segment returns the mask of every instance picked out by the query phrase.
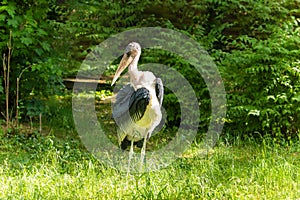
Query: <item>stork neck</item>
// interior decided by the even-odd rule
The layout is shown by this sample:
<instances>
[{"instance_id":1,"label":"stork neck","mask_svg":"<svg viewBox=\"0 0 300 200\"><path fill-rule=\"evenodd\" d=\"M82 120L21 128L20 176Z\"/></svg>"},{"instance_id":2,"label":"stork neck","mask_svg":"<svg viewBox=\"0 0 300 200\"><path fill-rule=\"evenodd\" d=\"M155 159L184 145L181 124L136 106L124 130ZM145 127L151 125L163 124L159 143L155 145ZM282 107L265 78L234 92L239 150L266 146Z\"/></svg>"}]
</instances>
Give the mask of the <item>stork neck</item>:
<instances>
[{"instance_id":1,"label":"stork neck","mask_svg":"<svg viewBox=\"0 0 300 200\"><path fill-rule=\"evenodd\" d=\"M128 67L128 72L131 74L136 73L138 71L137 66L137 64L131 63Z\"/></svg>"},{"instance_id":2,"label":"stork neck","mask_svg":"<svg viewBox=\"0 0 300 200\"><path fill-rule=\"evenodd\" d=\"M137 55L132 62L128 67L128 72L129 70L130 75L133 75L137 73L138 71L138 67L137 69L138 62L140 55Z\"/></svg>"}]
</instances>

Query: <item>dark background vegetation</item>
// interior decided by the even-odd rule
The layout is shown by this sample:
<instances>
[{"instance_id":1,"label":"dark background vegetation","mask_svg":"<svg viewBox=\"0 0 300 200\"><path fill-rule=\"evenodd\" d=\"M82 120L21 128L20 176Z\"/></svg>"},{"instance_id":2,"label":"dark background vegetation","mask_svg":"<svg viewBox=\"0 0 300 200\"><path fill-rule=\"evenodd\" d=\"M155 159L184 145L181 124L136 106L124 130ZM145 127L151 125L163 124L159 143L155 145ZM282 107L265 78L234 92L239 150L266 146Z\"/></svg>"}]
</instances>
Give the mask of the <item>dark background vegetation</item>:
<instances>
[{"instance_id":1,"label":"dark background vegetation","mask_svg":"<svg viewBox=\"0 0 300 200\"><path fill-rule=\"evenodd\" d=\"M11 124L8 132L16 129L13 121L17 108L20 113L17 119L26 124L32 117L37 123L38 115L42 113L47 125L51 127L61 127L65 133L75 132L71 114L70 92L65 89L63 79L69 77L74 77L86 55L98 44L112 35L134 28L143 27L163 27L182 32L200 43L203 47L213 58L222 76L227 94L227 113L223 132L228 136L238 136L243 137L251 135L258 137L267 135L280 141L285 140L299 139L300 117L300 2L296 0L274 0L270 1L260 0L222 0L142 1L54 0L24 0L20 1L12 0L7 1L3 0L0 4L0 45L1 61L8 55L8 44L11 30L13 49L10 66L10 72L9 109ZM166 52L151 52L145 51L142 56L141 63L154 62L168 65L180 71L193 86L201 106L199 132L205 133L210 120L210 104L209 93L204 82L197 73L192 73L195 69L187 64L180 58L172 56ZM167 126L177 126L180 117L178 110L178 104L172 93L166 93L164 102L169 108ZM0 67L0 122L5 128L6 107L5 100L4 69ZM16 80L20 76L19 100L18 109L15 101L16 95ZM108 74L114 70L108 69ZM18 130L13 133L23 132Z\"/></svg>"}]
</instances>

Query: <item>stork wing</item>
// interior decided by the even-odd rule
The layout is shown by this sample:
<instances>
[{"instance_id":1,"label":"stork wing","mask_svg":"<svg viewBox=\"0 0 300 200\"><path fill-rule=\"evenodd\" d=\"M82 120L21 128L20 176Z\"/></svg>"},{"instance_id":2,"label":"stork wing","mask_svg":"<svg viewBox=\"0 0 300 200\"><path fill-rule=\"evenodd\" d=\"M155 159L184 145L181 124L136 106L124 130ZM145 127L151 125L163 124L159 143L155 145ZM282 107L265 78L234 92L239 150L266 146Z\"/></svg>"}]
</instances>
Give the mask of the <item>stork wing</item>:
<instances>
[{"instance_id":1,"label":"stork wing","mask_svg":"<svg viewBox=\"0 0 300 200\"><path fill-rule=\"evenodd\" d=\"M134 130L133 129L133 123L141 119L143 116L150 101L150 95L149 91L145 88L139 88L136 92L134 89L129 83L121 89L118 93L116 100L113 106L113 117L115 121L119 127L120 131L118 131L118 138L120 146L125 139L128 134L133 134Z\"/></svg>"},{"instance_id":2,"label":"stork wing","mask_svg":"<svg viewBox=\"0 0 300 200\"><path fill-rule=\"evenodd\" d=\"M122 88L118 93L116 98L116 102L113 105L113 117L115 120L120 118L121 117L125 114L128 113L129 108L129 104L130 98L134 92L135 92L133 87L129 84L128 84ZM128 114L127 118L129 116Z\"/></svg>"},{"instance_id":3,"label":"stork wing","mask_svg":"<svg viewBox=\"0 0 300 200\"><path fill-rule=\"evenodd\" d=\"M162 80L160 78L156 78L156 82L155 87L156 95L159 102L159 105L162 106L164 91ZM161 109L162 114L162 118L160 122L155 128L152 134L150 135L155 135L156 133L160 131L165 123L166 119L166 113L164 109Z\"/></svg>"},{"instance_id":4,"label":"stork wing","mask_svg":"<svg viewBox=\"0 0 300 200\"><path fill-rule=\"evenodd\" d=\"M156 91L156 95L158 99L160 105L161 107L163 99L164 91L163 84L161 79L159 78L157 78L156 81L155 89Z\"/></svg>"},{"instance_id":5,"label":"stork wing","mask_svg":"<svg viewBox=\"0 0 300 200\"><path fill-rule=\"evenodd\" d=\"M119 119L122 118L124 122L129 120L129 116L135 122L141 119L143 116L146 110L146 108L150 101L150 94L148 89L144 88L140 88L136 90L135 92L133 87L129 84L125 86L118 92L118 93L115 104L114 103L113 110L113 118L118 121L122 123Z\"/></svg>"},{"instance_id":6,"label":"stork wing","mask_svg":"<svg viewBox=\"0 0 300 200\"><path fill-rule=\"evenodd\" d=\"M126 149L127 145L123 145L123 141L126 140L127 132L130 131L130 125L132 122L128 111L129 109L129 103L131 95L134 93L134 88L129 84L125 86L118 92L115 103L113 105L113 117L118 127L117 134L118 138L118 142L122 149Z\"/></svg>"}]
</instances>

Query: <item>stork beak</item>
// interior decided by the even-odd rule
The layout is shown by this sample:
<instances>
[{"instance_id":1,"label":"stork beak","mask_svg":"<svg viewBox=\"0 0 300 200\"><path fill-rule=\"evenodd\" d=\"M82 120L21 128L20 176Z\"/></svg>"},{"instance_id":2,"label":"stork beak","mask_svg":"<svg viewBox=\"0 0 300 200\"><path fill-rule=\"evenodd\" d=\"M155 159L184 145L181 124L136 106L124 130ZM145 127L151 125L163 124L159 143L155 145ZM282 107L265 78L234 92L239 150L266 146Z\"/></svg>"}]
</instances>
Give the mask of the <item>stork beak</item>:
<instances>
[{"instance_id":1,"label":"stork beak","mask_svg":"<svg viewBox=\"0 0 300 200\"><path fill-rule=\"evenodd\" d=\"M112 86L116 81L121 74L133 60L135 56L135 53L134 53L129 52L124 54L120 63L118 69L117 69L112 82L111 85Z\"/></svg>"}]
</instances>

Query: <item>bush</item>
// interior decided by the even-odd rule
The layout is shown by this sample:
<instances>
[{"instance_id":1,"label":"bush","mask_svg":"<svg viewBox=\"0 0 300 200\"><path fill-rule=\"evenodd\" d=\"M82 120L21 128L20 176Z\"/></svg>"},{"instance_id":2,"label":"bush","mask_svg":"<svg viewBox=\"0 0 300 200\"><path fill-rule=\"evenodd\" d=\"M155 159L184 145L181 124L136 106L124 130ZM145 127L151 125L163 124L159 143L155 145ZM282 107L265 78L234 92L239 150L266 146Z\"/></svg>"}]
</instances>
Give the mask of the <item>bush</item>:
<instances>
[{"instance_id":1,"label":"bush","mask_svg":"<svg viewBox=\"0 0 300 200\"><path fill-rule=\"evenodd\" d=\"M245 13L243 14L250 17L241 20L248 22L242 34L223 39L223 43L227 43L228 52L224 50L214 53L221 55L217 61L225 81L228 98L228 114L226 127L226 131L239 132L243 134L254 133L258 133L262 135L268 134L287 138L296 137L299 128L299 89L300 83L299 52L300 36L298 27L299 21L292 13L294 12L286 9L285 4L278 2L269 2L268 4L256 3L253 2L251 7L244 7ZM233 28L235 24L231 24ZM235 22L237 24L243 24Z\"/></svg>"},{"instance_id":2,"label":"bush","mask_svg":"<svg viewBox=\"0 0 300 200\"><path fill-rule=\"evenodd\" d=\"M225 132L244 134L255 133L289 137L296 134L299 130L299 42L299 3L295 0L286 2L279 0L273 1L239 0L211 0L199 1L198 0L173 2L150 1L114 2L115 3L91 1L87 3L80 4L81 6L67 22L75 25L77 29L71 29L78 33L81 43L86 40L88 45L96 45L112 34L117 33L129 28L151 26L159 26L181 31L198 41L210 54L214 58L223 78L227 93L228 109L225 127ZM182 59L167 53L144 51L141 62L155 62L166 64L179 70L192 84L201 104L200 132L205 132L210 120L210 96L204 81L198 77L198 73L193 73L194 69ZM172 93L166 91L164 103L169 105L169 117L168 122L170 126L177 125L180 118L180 113L177 104L177 100Z\"/></svg>"},{"instance_id":3,"label":"bush","mask_svg":"<svg viewBox=\"0 0 300 200\"><path fill-rule=\"evenodd\" d=\"M10 66L10 109L14 111L16 110L15 100L16 94L16 82L17 78L20 78L20 91L19 96L20 104L24 104L26 109L26 100L29 100L33 98L45 98L58 92L62 86L62 70L57 61L55 52L52 48L52 44L54 40L53 35L55 31L54 27L49 22L48 17L53 5L57 1L37 1L33 0L27 1L11 1L2 1L0 4L1 15L0 13L0 49L1 57L5 54L7 57L7 43L9 42L10 32L12 32L12 45L13 51ZM0 82L0 110L4 110L4 99L5 97L3 87L4 80L1 77ZM3 76L3 70L1 66L0 75Z\"/></svg>"},{"instance_id":4,"label":"bush","mask_svg":"<svg viewBox=\"0 0 300 200\"><path fill-rule=\"evenodd\" d=\"M299 105L300 101L299 88L299 42L300 5L297 0L286 1L282 0L269 1L243 0L236 0L150 1L97 1L29 1L18 4L14 1L2 2L0 9L6 11L0 14L1 39L0 46L1 53L5 51L8 31L13 29L16 53L14 55L14 73L16 77L25 66L33 65L22 85L23 97L28 96L30 86L35 80L39 83L34 86L34 94L52 94L57 92L48 88L56 88L60 83L63 69L67 75L75 75L80 64L87 54L96 45L112 35L133 28L158 26L180 31L188 35L197 41L210 53L218 67L223 78L227 93L228 112L225 121L225 131L230 133L247 134L258 133L262 135L268 134L288 138L295 136L299 130ZM165 64L178 70L192 84L201 107L199 132L206 132L211 117L211 105L209 93L204 82L192 66L188 64L181 58L166 52L153 52L145 50L142 56L141 63L154 62ZM171 105L168 109L169 117L167 121L169 126L178 125L180 118L177 99L170 91L166 90L164 104ZM3 97L3 89L0 85L0 104ZM56 54L52 54L51 45L55 48Z\"/></svg>"}]
</instances>

